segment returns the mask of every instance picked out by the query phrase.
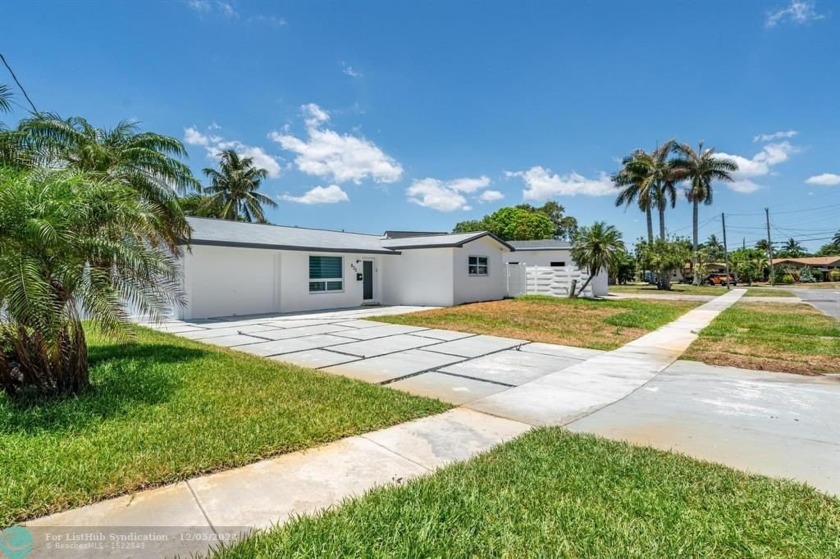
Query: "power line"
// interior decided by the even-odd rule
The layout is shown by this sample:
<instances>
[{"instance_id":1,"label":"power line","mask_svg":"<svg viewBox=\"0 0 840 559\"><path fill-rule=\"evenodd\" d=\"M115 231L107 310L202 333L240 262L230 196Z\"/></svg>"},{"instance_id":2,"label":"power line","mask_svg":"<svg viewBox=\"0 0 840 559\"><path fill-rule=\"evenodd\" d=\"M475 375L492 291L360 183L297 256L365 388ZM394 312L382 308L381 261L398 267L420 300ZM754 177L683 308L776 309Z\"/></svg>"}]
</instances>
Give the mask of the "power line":
<instances>
[{"instance_id":1,"label":"power line","mask_svg":"<svg viewBox=\"0 0 840 559\"><path fill-rule=\"evenodd\" d=\"M25 98L29 103L32 108L33 112L37 114L38 112L34 104L26 91L20 82L12 69L6 60L2 53L0 53L0 60L7 69L10 74Z\"/></svg>"}]
</instances>

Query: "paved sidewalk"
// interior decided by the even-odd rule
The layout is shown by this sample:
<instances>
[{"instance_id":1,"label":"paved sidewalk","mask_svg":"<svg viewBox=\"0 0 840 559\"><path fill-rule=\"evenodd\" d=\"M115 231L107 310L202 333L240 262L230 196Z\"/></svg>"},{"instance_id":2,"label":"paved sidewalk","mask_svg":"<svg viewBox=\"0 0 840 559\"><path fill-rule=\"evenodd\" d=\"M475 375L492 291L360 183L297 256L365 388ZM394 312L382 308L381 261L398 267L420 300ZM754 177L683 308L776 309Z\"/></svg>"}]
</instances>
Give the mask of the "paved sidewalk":
<instances>
[{"instance_id":1,"label":"paved sidewalk","mask_svg":"<svg viewBox=\"0 0 840 559\"><path fill-rule=\"evenodd\" d=\"M696 338L698 333L720 313L741 298L745 290L735 289L691 311L671 323L616 350L600 355L518 387L466 404L469 408L496 416L503 417L534 425L564 425L625 397L645 384L674 362Z\"/></svg>"}]
</instances>

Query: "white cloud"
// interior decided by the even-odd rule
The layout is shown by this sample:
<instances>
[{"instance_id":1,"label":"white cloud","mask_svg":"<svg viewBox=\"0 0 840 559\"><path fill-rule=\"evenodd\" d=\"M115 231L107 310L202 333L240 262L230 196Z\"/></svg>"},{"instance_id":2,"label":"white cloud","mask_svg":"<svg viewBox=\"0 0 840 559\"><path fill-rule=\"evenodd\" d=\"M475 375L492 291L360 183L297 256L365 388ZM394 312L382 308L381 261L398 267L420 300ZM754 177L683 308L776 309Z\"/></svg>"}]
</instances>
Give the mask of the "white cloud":
<instances>
[{"instance_id":1,"label":"white cloud","mask_svg":"<svg viewBox=\"0 0 840 559\"><path fill-rule=\"evenodd\" d=\"M407 197L410 202L439 211L448 212L459 210L468 211L472 209L465 195L473 194L490 185L492 181L487 175L474 178L466 177L445 181L433 178L427 178L414 181L406 191ZM502 194L494 191L488 191L477 198L480 202L501 199L493 198L493 194L485 200L481 196L494 192L503 198Z\"/></svg>"},{"instance_id":2,"label":"white cloud","mask_svg":"<svg viewBox=\"0 0 840 559\"><path fill-rule=\"evenodd\" d=\"M446 183L447 187L459 192L466 193L473 193L490 185L492 180L486 176L482 176L477 178L462 178L451 180Z\"/></svg>"},{"instance_id":3,"label":"white cloud","mask_svg":"<svg viewBox=\"0 0 840 559\"><path fill-rule=\"evenodd\" d=\"M469 207L466 198L458 192L446 186L444 182L440 180L431 178L416 180L407 188L406 192L409 202L413 203L442 212L450 212L458 210L463 210Z\"/></svg>"},{"instance_id":4,"label":"white cloud","mask_svg":"<svg viewBox=\"0 0 840 559\"><path fill-rule=\"evenodd\" d=\"M755 192L763 187L754 182L748 179L744 179L742 180L736 180L730 183L727 183L727 186L732 190L739 193L744 193L746 194Z\"/></svg>"},{"instance_id":5,"label":"white cloud","mask_svg":"<svg viewBox=\"0 0 840 559\"><path fill-rule=\"evenodd\" d=\"M188 0L187 4L189 8L197 12L207 12L212 11L213 7L213 3L208 0Z\"/></svg>"},{"instance_id":6,"label":"white cloud","mask_svg":"<svg viewBox=\"0 0 840 559\"><path fill-rule=\"evenodd\" d=\"M808 185L809 184L824 186L835 186L840 185L840 174L826 173L816 175L809 178L805 181Z\"/></svg>"},{"instance_id":7,"label":"white cloud","mask_svg":"<svg viewBox=\"0 0 840 559\"><path fill-rule=\"evenodd\" d=\"M765 22L765 26L769 28L775 27L781 23L791 23L801 25L826 18L817 12L814 0L791 0L787 7L775 9L767 13Z\"/></svg>"},{"instance_id":8,"label":"white cloud","mask_svg":"<svg viewBox=\"0 0 840 559\"><path fill-rule=\"evenodd\" d=\"M550 170L539 166L535 166L526 171L512 172L505 173L509 177L520 177L526 185L523 195L525 200L538 201L544 201L556 196L573 196L577 195L590 196L604 196L614 194L615 188L611 179L606 173L602 172L594 179L587 178L575 172L565 175L552 174Z\"/></svg>"},{"instance_id":9,"label":"white cloud","mask_svg":"<svg viewBox=\"0 0 840 559\"><path fill-rule=\"evenodd\" d=\"M774 133L768 134L761 134L754 136L753 141L756 142L768 142L781 139L789 139L795 137L799 132L792 130L787 131L779 131Z\"/></svg>"},{"instance_id":10,"label":"white cloud","mask_svg":"<svg viewBox=\"0 0 840 559\"><path fill-rule=\"evenodd\" d=\"M488 202L492 202L500 200L504 198L504 194L498 191L494 190L487 190L482 193L478 198L479 202L484 203Z\"/></svg>"},{"instance_id":11,"label":"white cloud","mask_svg":"<svg viewBox=\"0 0 840 559\"><path fill-rule=\"evenodd\" d=\"M184 140L186 144L193 145L200 145L205 146L209 144L210 140L207 135L202 134L196 127L193 126L185 128L184 133Z\"/></svg>"},{"instance_id":12,"label":"white cloud","mask_svg":"<svg viewBox=\"0 0 840 559\"><path fill-rule=\"evenodd\" d=\"M347 75L353 78L362 78L363 74L352 66L346 64L346 63L342 62L342 66L343 68L342 72Z\"/></svg>"},{"instance_id":13,"label":"white cloud","mask_svg":"<svg viewBox=\"0 0 840 559\"><path fill-rule=\"evenodd\" d=\"M207 135L203 133L196 126L185 127L184 140L186 144L202 146L206 149L208 157L216 158L222 150L232 149L241 156L252 158L255 166L266 169L269 178L278 178L281 173L281 167L276 157L269 154L261 147L248 145L236 140L226 140L218 135ZM215 130L221 129L218 125L214 123L208 129Z\"/></svg>"},{"instance_id":14,"label":"white cloud","mask_svg":"<svg viewBox=\"0 0 840 559\"><path fill-rule=\"evenodd\" d=\"M296 154L295 164L299 170L307 174L331 179L339 183L350 181L358 183L367 178L382 183L394 183L402 177L403 169L401 165L366 138L349 134L342 134L320 126L329 120L329 114L313 102L302 107L304 113L308 137L304 140L286 132L273 131L269 137L281 145L283 149Z\"/></svg>"},{"instance_id":15,"label":"white cloud","mask_svg":"<svg viewBox=\"0 0 840 559\"><path fill-rule=\"evenodd\" d=\"M349 201L348 195L337 185L332 185L325 187L317 186L311 189L302 196L293 196L288 194L284 194L279 197L286 201L310 205L317 204L330 204Z\"/></svg>"},{"instance_id":16,"label":"white cloud","mask_svg":"<svg viewBox=\"0 0 840 559\"><path fill-rule=\"evenodd\" d=\"M267 24L266 25L279 28L287 25L286 19L277 16L269 15L258 14L258 15L247 17L247 23Z\"/></svg>"},{"instance_id":17,"label":"white cloud","mask_svg":"<svg viewBox=\"0 0 840 559\"><path fill-rule=\"evenodd\" d=\"M773 172L773 167L788 160L792 154L797 153L800 149L785 141L777 143L770 143L763 146L759 152L749 158L738 155L733 155L720 152L716 154L717 157L732 159L738 166L738 170L732 173L734 183L727 183L728 187L736 192L745 193L754 192L762 187L750 179L769 175Z\"/></svg>"}]
</instances>

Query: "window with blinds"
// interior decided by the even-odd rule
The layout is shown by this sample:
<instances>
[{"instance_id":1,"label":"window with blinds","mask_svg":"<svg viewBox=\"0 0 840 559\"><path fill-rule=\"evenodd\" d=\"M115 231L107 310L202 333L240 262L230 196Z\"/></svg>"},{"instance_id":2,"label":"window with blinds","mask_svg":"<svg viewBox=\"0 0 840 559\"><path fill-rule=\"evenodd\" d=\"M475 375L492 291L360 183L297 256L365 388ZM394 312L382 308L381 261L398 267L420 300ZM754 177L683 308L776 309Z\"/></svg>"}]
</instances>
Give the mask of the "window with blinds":
<instances>
[{"instance_id":1,"label":"window with blinds","mask_svg":"<svg viewBox=\"0 0 840 559\"><path fill-rule=\"evenodd\" d=\"M313 293L343 291L343 258L334 256L309 256L309 291Z\"/></svg>"}]
</instances>

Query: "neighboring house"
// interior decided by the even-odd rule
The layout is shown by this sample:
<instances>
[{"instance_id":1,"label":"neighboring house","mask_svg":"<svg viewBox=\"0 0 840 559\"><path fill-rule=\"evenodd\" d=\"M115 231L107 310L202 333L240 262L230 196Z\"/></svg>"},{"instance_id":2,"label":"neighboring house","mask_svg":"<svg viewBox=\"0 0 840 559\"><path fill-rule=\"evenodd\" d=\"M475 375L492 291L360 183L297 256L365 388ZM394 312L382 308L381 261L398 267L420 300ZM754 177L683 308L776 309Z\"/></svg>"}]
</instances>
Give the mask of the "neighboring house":
<instances>
[{"instance_id":1,"label":"neighboring house","mask_svg":"<svg viewBox=\"0 0 840 559\"><path fill-rule=\"evenodd\" d=\"M571 256L571 243L565 241L548 239L550 240L512 241L507 243L514 247L515 251L502 255L506 264L523 264L527 266L534 266L558 268L570 267L575 268L575 263ZM608 272L603 270L594 277L591 284L594 296L605 296L608 292Z\"/></svg>"},{"instance_id":2,"label":"neighboring house","mask_svg":"<svg viewBox=\"0 0 840 559\"><path fill-rule=\"evenodd\" d=\"M810 267L815 276L819 275L822 281L829 281L829 275L832 270L840 270L840 256L823 256L821 257L781 258L773 259L773 265L798 270L805 267Z\"/></svg>"},{"instance_id":3,"label":"neighboring house","mask_svg":"<svg viewBox=\"0 0 840 559\"><path fill-rule=\"evenodd\" d=\"M507 293L504 256L514 248L488 232L457 234L419 233L423 236L412 236L406 232L392 232L392 237L189 217L188 221L193 229L189 250L185 251L182 264L185 305L174 312L177 318L188 319L354 307L364 304L449 306L463 303L503 299Z\"/></svg>"}]
</instances>

